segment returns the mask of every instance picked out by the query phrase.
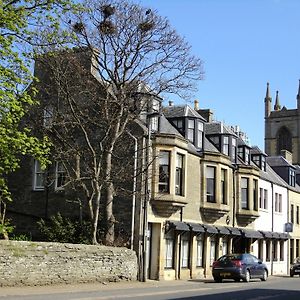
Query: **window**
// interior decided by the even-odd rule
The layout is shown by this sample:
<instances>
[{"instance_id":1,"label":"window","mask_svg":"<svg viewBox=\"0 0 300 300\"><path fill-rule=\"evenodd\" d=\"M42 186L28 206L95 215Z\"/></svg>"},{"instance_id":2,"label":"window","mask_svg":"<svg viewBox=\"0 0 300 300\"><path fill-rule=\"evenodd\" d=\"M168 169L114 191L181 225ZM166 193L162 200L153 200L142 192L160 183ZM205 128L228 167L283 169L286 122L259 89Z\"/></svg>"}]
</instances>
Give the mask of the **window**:
<instances>
[{"instance_id":1,"label":"window","mask_svg":"<svg viewBox=\"0 0 300 300\"><path fill-rule=\"evenodd\" d=\"M194 142L194 136L195 124L194 120L188 120L188 138L193 144Z\"/></svg>"},{"instance_id":2,"label":"window","mask_svg":"<svg viewBox=\"0 0 300 300\"><path fill-rule=\"evenodd\" d=\"M277 154L280 154L280 151L283 150L287 150L291 152L292 152L292 137L290 132L286 127L282 127L279 131L277 137Z\"/></svg>"},{"instance_id":3,"label":"window","mask_svg":"<svg viewBox=\"0 0 300 300\"><path fill-rule=\"evenodd\" d=\"M261 167L260 162L260 156L258 155L253 155L252 157L252 161L259 167Z\"/></svg>"},{"instance_id":4,"label":"window","mask_svg":"<svg viewBox=\"0 0 300 300\"><path fill-rule=\"evenodd\" d=\"M258 258L262 260L263 260L263 242L262 240L258 240Z\"/></svg>"},{"instance_id":5,"label":"window","mask_svg":"<svg viewBox=\"0 0 300 300\"><path fill-rule=\"evenodd\" d=\"M198 124L197 137L197 147L201 149L203 148L203 123L199 121L196 123Z\"/></svg>"},{"instance_id":6,"label":"window","mask_svg":"<svg viewBox=\"0 0 300 300\"><path fill-rule=\"evenodd\" d=\"M237 152L236 147L236 139L234 138L232 138L232 146L231 157L234 162L236 161L236 156Z\"/></svg>"},{"instance_id":7,"label":"window","mask_svg":"<svg viewBox=\"0 0 300 300\"><path fill-rule=\"evenodd\" d=\"M182 154L178 154L177 152L176 159L176 175L175 190L175 194L178 195L183 195L183 169L184 157Z\"/></svg>"},{"instance_id":8,"label":"window","mask_svg":"<svg viewBox=\"0 0 300 300\"><path fill-rule=\"evenodd\" d=\"M43 125L46 129L47 128L51 127L53 121L53 117L54 113L53 107L45 107L43 113Z\"/></svg>"},{"instance_id":9,"label":"window","mask_svg":"<svg viewBox=\"0 0 300 300\"><path fill-rule=\"evenodd\" d=\"M275 212L282 212L282 195L278 193L275 193Z\"/></svg>"},{"instance_id":10,"label":"window","mask_svg":"<svg viewBox=\"0 0 300 300\"><path fill-rule=\"evenodd\" d=\"M244 209L249 209L249 202L248 191L248 187L249 179L247 178L241 178L241 208Z\"/></svg>"},{"instance_id":11,"label":"window","mask_svg":"<svg viewBox=\"0 0 300 300\"><path fill-rule=\"evenodd\" d=\"M173 268L173 262L174 244L174 232L172 231L168 233L165 238L166 247L165 256L165 268Z\"/></svg>"},{"instance_id":12,"label":"window","mask_svg":"<svg viewBox=\"0 0 300 300\"><path fill-rule=\"evenodd\" d=\"M62 163L61 162L57 162L56 165L55 183L55 189L62 189L64 184L65 184L65 175L66 177L65 169Z\"/></svg>"},{"instance_id":13,"label":"window","mask_svg":"<svg viewBox=\"0 0 300 300\"><path fill-rule=\"evenodd\" d=\"M284 261L284 241L280 241L280 261Z\"/></svg>"},{"instance_id":14,"label":"window","mask_svg":"<svg viewBox=\"0 0 300 300\"><path fill-rule=\"evenodd\" d=\"M258 180L253 180L253 208L256 212L258 209Z\"/></svg>"},{"instance_id":15,"label":"window","mask_svg":"<svg viewBox=\"0 0 300 300\"><path fill-rule=\"evenodd\" d=\"M268 207L267 203L268 205L268 190L261 188L260 187L259 200L259 208L262 209L266 209L266 211Z\"/></svg>"},{"instance_id":16,"label":"window","mask_svg":"<svg viewBox=\"0 0 300 300\"><path fill-rule=\"evenodd\" d=\"M296 239L296 251L295 256L298 257L299 257L299 239Z\"/></svg>"},{"instance_id":17,"label":"window","mask_svg":"<svg viewBox=\"0 0 300 300\"><path fill-rule=\"evenodd\" d=\"M249 148L245 148L245 160L244 160L246 164L249 164L250 160L250 149Z\"/></svg>"},{"instance_id":18,"label":"window","mask_svg":"<svg viewBox=\"0 0 300 300\"><path fill-rule=\"evenodd\" d=\"M290 263L293 263L294 259L294 241L292 238L290 241Z\"/></svg>"},{"instance_id":19,"label":"window","mask_svg":"<svg viewBox=\"0 0 300 300\"><path fill-rule=\"evenodd\" d=\"M299 206L297 206L296 209L296 223L299 224Z\"/></svg>"},{"instance_id":20,"label":"window","mask_svg":"<svg viewBox=\"0 0 300 300\"><path fill-rule=\"evenodd\" d=\"M33 185L33 189L36 190L44 190L45 180L45 171L41 169L41 165L40 165L39 161L35 160L34 163L34 172Z\"/></svg>"},{"instance_id":21,"label":"window","mask_svg":"<svg viewBox=\"0 0 300 300\"><path fill-rule=\"evenodd\" d=\"M295 187L295 171L291 169L289 169L289 184L294 187Z\"/></svg>"},{"instance_id":22,"label":"window","mask_svg":"<svg viewBox=\"0 0 300 300\"><path fill-rule=\"evenodd\" d=\"M223 146L222 153L226 155L229 155L229 138L228 136L224 136L223 139Z\"/></svg>"},{"instance_id":23,"label":"window","mask_svg":"<svg viewBox=\"0 0 300 300\"><path fill-rule=\"evenodd\" d=\"M266 157L265 156L261 156L262 166L261 164L261 169L264 171L266 171Z\"/></svg>"},{"instance_id":24,"label":"window","mask_svg":"<svg viewBox=\"0 0 300 300\"><path fill-rule=\"evenodd\" d=\"M172 121L172 122L179 131L179 132L183 133L184 131L183 124L183 120L181 119L176 119Z\"/></svg>"},{"instance_id":25,"label":"window","mask_svg":"<svg viewBox=\"0 0 300 300\"><path fill-rule=\"evenodd\" d=\"M224 255L228 253L228 243L227 239L224 239L223 237L222 244L222 255Z\"/></svg>"},{"instance_id":26,"label":"window","mask_svg":"<svg viewBox=\"0 0 300 300\"><path fill-rule=\"evenodd\" d=\"M202 267L203 265L203 249L204 251L203 244L203 237L201 236L197 238L197 259L196 266L198 267Z\"/></svg>"},{"instance_id":27,"label":"window","mask_svg":"<svg viewBox=\"0 0 300 300\"><path fill-rule=\"evenodd\" d=\"M266 243L266 261L270 261L270 240L267 240Z\"/></svg>"},{"instance_id":28,"label":"window","mask_svg":"<svg viewBox=\"0 0 300 300\"><path fill-rule=\"evenodd\" d=\"M290 216L291 222L292 223L294 223L294 206L295 205L291 204Z\"/></svg>"},{"instance_id":29,"label":"window","mask_svg":"<svg viewBox=\"0 0 300 300\"><path fill-rule=\"evenodd\" d=\"M247 164L249 164L250 160L249 161L250 157L250 149L248 147L244 146L240 146L239 148L238 146L238 154L241 159Z\"/></svg>"},{"instance_id":30,"label":"window","mask_svg":"<svg viewBox=\"0 0 300 300\"><path fill-rule=\"evenodd\" d=\"M170 152L168 151L160 151L159 154L159 192L168 193L169 193L169 183L170 177L169 179L170 168L169 164L170 158Z\"/></svg>"},{"instance_id":31,"label":"window","mask_svg":"<svg viewBox=\"0 0 300 300\"><path fill-rule=\"evenodd\" d=\"M215 174L216 168L214 167L209 167L209 165L206 169L206 188L207 202L216 202L215 195Z\"/></svg>"},{"instance_id":32,"label":"window","mask_svg":"<svg viewBox=\"0 0 300 300\"><path fill-rule=\"evenodd\" d=\"M158 127L159 119L157 116L152 116L150 119L150 128L151 132L156 132L158 131Z\"/></svg>"},{"instance_id":33,"label":"window","mask_svg":"<svg viewBox=\"0 0 300 300\"><path fill-rule=\"evenodd\" d=\"M221 169L221 200L222 204L227 204L227 195L226 190L227 174L227 170L223 169Z\"/></svg>"},{"instance_id":34,"label":"window","mask_svg":"<svg viewBox=\"0 0 300 300\"><path fill-rule=\"evenodd\" d=\"M186 268L188 268L189 256L189 234L187 233L182 236L181 245L181 267Z\"/></svg>"},{"instance_id":35,"label":"window","mask_svg":"<svg viewBox=\"0 0 300 300\"><path fill-rule=\"evenodd\" d=\"M216 241L213 239L211 239L210 242L210 265L211 267L213 263L216 259Z\"/></svg>"},{"instance_id":36,"label":"window","mask_svg":"<svg viewBox=\"0 0 300 300\"><path fill-rule=\"evenodd\" d=\"M266 209L267 211L268 207L268 190L265 189L264 192L264 209Z\"/></svg>"},{"instance_id":37,"label":"window","mask_svg":"<svg viewBox=\"0 0 300 300\"><path fill-rule=\"evenodd\" d=\"M277 240L274 240L273 243L273 261L277 261L278 260L277 247Z\"/></svg>"}]
</instances>

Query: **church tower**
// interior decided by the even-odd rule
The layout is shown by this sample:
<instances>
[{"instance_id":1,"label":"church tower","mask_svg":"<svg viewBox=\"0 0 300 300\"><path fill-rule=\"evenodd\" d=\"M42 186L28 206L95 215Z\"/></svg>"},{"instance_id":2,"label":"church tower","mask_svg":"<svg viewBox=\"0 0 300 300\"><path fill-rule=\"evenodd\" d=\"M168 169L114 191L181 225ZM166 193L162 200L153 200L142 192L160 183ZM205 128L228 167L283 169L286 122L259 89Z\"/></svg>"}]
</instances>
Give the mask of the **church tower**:
<instances>
[{"instance_id":1,"label":"church tower","mask_svg":"<svg viewBox=\"0 0 300 300\"><path fill-rule=\"evenodd\" d=\"M276 91L276 95L274 107L274 110L271 110L272 103L272 99L270 95L270 90L269 83L267 83L267 89L266 96L264 100L265 104L265 153L270 156L274 156L281 155L282 151L292 154L292 158L293 164L300 164L300 81L299 81L297 99L297 109L287 109L284 105L282 108L279 99L279 93L280 92Z\"/></svg>"}]
</instances>

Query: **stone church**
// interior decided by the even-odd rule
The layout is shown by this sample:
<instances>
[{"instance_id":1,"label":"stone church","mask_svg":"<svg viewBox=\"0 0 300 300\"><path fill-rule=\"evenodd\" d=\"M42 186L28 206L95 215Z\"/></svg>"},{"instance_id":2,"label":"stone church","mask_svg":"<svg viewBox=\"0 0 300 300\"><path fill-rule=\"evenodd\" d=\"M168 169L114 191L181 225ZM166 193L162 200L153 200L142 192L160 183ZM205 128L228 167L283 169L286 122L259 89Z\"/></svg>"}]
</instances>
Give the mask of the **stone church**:
<instances>
[{"instance_id":1,"label":"stone church","mask_svg":"<svg viewBox=\"0 0 300 300\"><path fill-rule=\"evenodd\" d=\"M298 93L296 97L297 101L297 109L287 109L284 105L281 109L278 92L276 92L276 97L274 106L272 111L272 100L269 89L269 83L267 83L267 87L265 100L265 152L270 156L274 156L281 155L292 160L293 165L294 164L300 165L300 79L299 82Z\"/></svg>"}]
</instances>

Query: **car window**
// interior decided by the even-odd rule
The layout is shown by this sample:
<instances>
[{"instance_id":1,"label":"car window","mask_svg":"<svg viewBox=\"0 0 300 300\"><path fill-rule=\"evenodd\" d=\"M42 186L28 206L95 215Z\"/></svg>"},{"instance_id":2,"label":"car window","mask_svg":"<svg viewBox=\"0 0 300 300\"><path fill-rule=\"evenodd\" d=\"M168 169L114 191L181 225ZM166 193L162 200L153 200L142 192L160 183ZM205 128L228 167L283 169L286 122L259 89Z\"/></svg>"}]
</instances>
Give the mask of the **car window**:
<instances>
[{"instance_id":1,"label":"car window","mask_svg":"<svg viewBox=\"0 0 300 300\"><path fill-rule=\"evenodd\" d=\"M233 260L240 260L242 259L242 255L238 254L233 254L229 255L225 255L219 258L218 260L222 262Z\"/></svg>"},{"instance_id":2,"label":"car window","mask_svg":"<svg viewBox=\"0 0 300 300\"><path fill-rule=\"evenodd\" d=\"M252 255L251 255L253 263L256 263L257 264L259 260L258 259L258 258Z\"/></svg>"}]
</instances>

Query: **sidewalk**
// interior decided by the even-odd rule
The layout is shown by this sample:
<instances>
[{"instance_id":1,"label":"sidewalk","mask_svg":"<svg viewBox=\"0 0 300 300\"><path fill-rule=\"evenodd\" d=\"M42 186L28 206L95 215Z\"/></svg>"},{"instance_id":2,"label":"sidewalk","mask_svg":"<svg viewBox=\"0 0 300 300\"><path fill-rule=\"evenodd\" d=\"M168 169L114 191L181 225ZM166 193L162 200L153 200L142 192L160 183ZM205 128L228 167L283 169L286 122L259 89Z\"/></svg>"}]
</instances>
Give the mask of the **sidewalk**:
<instances>
[{"instance_id":1,"label":"sidewalk","mask_svg":"<svg viewBox=\"0 0 300 300\"><path fill-rule=\"evenodd\" d=\"M134 288L135 289L162 287L168 287L185 285L199 285L199 283L204 286L204 282L211 282L214 280L211 278L204 278L206 279L190 280L181 280L163 281L147 280L146 282L132 281L128 281L96 283L65 284L56 285L38 286L29 286L7 287L0 287L0 298L6 296L12 295L16 296L21 295L25 296L26 295L44 294L53 293L60 293L92 291L105 290L128 289Z\"/></svg>"}]
</instances>

